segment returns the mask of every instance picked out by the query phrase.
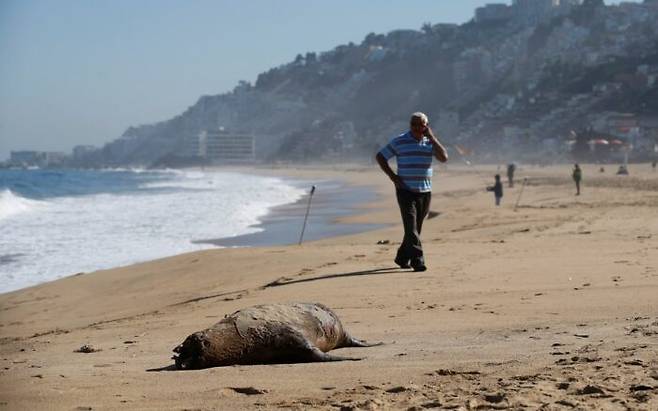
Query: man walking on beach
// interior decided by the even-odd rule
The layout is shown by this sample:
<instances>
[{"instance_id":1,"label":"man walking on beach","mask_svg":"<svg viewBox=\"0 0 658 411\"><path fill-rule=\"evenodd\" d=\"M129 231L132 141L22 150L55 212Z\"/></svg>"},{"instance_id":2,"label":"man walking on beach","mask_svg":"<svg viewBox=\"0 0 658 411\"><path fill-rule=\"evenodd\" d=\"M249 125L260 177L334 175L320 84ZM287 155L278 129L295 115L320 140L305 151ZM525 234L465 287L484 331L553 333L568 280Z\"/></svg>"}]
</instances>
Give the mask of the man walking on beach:
<instances>
[{"instance_id":1,"label":"man walking on beach","mask_svg":"<svg viewBox=\"0 0 658 411\"><path fill-rule=\"evenodd\" d=\"M576 189L577 189L576 195L579 196L580 194L580 185L582 178L582 171L579 165L580 164L575 164L572 173L572 177L576 185Z\"/></svg>"},{"instance_id":2,"label":"man walking on beach","mask_svg":"<svg viewBox=\"0 0 658 411\"><path fill-rule=\"evenodd\" d=\"M516 167L517 166L513 163L509 163L507 166L508 185L511 189L514 185L514 175Z\"/></svg>"},{"instance_id":3,"label":"man walking on beach","mask_svg":"<svg viewBox=\"0 0 658 411\"><path fill-rule=\"evenodd\" d=\"M431 197L432 157L442 162L446 162L448 158L446 150L437 139L428 125L428 117L423 113L417 112L412 114L410 122L410 130L394 138L383 148L378 152L375 158L381 168L395 185L397 198L404 227L404 236L403 241L397 252L395 263L402 268L412 268L416 271L425 271L426 269L420 237L423 222L429 211ZM397 160L397 175L388 164L389 159L394 156Z\"/></svg>"}]
</instances>

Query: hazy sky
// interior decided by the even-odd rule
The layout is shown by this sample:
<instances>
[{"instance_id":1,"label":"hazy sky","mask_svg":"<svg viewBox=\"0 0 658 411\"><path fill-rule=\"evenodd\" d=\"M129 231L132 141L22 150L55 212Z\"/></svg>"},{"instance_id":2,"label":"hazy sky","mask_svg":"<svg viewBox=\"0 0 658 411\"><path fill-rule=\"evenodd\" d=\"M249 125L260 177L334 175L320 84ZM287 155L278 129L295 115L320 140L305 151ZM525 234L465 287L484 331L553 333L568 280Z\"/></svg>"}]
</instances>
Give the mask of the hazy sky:
<instances>
[{"instance_id":1,"label":"hazy sky","mask_svg":"<svg viewBox=\"0 0 658 411\"><path fill-rule=\"evenodd\" d=\"M368 32L384 33L399 28L417 29L425 22L449 22L462 23L472 18L474 8L494 0L129 0L0 0L0 160L7 158L11 150L27 149L69 151L76 144L101 145L118 137L129 126L163 121L181 113L202 95L217 94L232 90L239 80L254 82L258 73L292 60L298 53L327 51L338 45L350 42L360 43Z\"/></svg>"}]
</instances>

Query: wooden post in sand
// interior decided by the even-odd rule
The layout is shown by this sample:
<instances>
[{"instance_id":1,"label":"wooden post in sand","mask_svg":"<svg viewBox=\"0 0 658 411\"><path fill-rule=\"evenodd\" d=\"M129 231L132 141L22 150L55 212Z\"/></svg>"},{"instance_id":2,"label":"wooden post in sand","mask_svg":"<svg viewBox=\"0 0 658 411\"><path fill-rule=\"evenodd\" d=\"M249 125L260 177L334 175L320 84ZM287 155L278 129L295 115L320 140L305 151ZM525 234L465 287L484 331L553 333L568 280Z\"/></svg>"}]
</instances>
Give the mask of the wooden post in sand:
<instances>
[{"instance_id":1,"label":"wooden post in sand","mask_svg":"<svg viewBox=\"0 0 658 411\"><path fill-rule=\"evenodd\" d=\"M527 182L527 177L524 177L521 189L518 196L516 203L514 207L514 211L517 211L517 208L519 204L520 200Z\"/></svg>"},{"instance_id":2,"label":"wooden post in sand","mask_svg":"<svg viewBox=\"0 0 658 411\"><path fill-rule=\"evenodd\" d=\"M311 190L310 193L306 212L303 225L298 244L301 245L303 240L303 237L309 214L311 205L312 197L317 186L313 185Z\"/></svg>"}]
</instances>

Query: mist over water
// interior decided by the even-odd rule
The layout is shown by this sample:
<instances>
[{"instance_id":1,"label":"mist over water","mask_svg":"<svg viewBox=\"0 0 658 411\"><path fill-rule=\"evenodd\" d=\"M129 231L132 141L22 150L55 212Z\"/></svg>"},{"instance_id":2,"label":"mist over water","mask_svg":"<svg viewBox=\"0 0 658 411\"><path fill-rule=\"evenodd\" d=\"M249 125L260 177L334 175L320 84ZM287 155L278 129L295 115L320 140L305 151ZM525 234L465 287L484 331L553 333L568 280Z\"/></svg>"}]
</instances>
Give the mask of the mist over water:
<instances>
[{"instance_id":1,"label":"mist over water","mask_svg":"<svg viewBox=\"0 0 658 411\"><path fill-rule=\"evenodd\" d=\"M94 171L0 170L0 292L5 292L74 274L115 267L212 247L208 244L193 244L196 239L222 238L257 232L259 228L252 227L273 207L297 201L305 192L280 179L223 172L181 171L136 171L128 170Z\"/></svg>"}]
</instances>

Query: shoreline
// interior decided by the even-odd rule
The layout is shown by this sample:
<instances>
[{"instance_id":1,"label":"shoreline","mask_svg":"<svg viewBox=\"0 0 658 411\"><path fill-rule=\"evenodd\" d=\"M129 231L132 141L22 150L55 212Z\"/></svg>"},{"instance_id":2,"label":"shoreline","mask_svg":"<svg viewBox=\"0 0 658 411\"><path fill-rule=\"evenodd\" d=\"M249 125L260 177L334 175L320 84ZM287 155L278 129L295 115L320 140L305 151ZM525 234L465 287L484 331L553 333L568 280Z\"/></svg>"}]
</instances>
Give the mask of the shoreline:
<instances>
[{"instance_id":1,"label":"shoreline","mask_svg":"<svg viewBox=\"0 0 658 411\"><path fill-rule=\"evenodd\" d=\"M261 220L259 224L249 227L261 229L257 232L230 237L211 239L202 239L191 241L196 244L210 244L221 247L259 247L293 245L298 243L309 199L309 186L314 185L316 189L312 199L309 215L303 238L304 242L316 241L335 237L362 233L386 227L386 224L362 223L348 223L343 220L359 214L359 208L373 203L378 198L374 187L361 185L355 186L344 180L332 178L317 181L303 180L285 176L281 178L287 183L301 189L306 189L306 194L296 202L273 207ZM239 172L250 172L247 170Z\"/></svg>"},{"instance_id":2,"label":"shoreline","mask_svg":"<svg viewBox=\"0 0 658 411\"><path fill-rule=\"evenodd\" d=\"M258 218L258 222L243 229L246 233L235 236L204 239L191 238L183 242L196 249L156 257L150 256L138 257L125 264L100 263L94 268L72 268L50 278L43 278L38 282L28 282L17 288L1 291L0 295L16 292L49 283L72 276L127 267L159 259L174 257L178 255L209 249L232 247L256 247L297 244L308 199L308 192L295 202L267 207L267 213ZM374 200L376 193L368 186L353 186L347 181L334 175L330 178L312 179L317 187L304 237L304 242L363 232L383 227L378 224L342 224L340 220L355 215L359 207ZM190 168L181 171L212 173L234 173L262 177L271 177L270 173L258 168L213 167L204 169ZM283 174L274 176L285 185L306 191L306 187L311 185L310 180L298 175ZM0 265L11 263L24 254L0 254ZM252 232L255 227L259 232ZM157 172L163 170L151 170Z\"/></svg>"}]
</instances>

